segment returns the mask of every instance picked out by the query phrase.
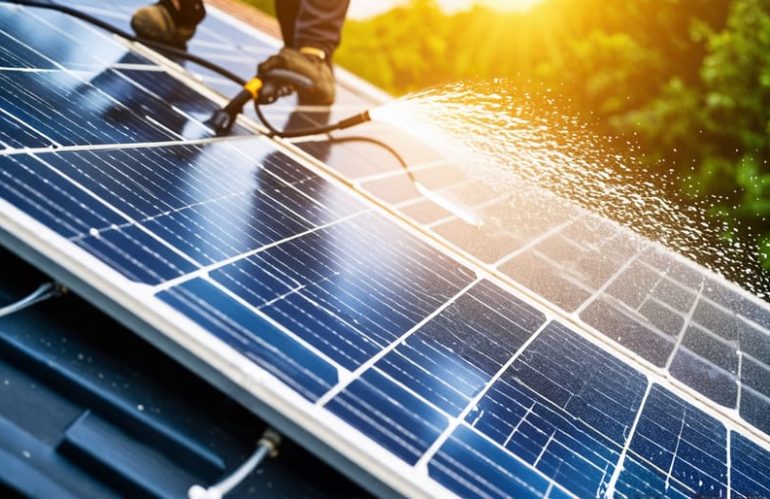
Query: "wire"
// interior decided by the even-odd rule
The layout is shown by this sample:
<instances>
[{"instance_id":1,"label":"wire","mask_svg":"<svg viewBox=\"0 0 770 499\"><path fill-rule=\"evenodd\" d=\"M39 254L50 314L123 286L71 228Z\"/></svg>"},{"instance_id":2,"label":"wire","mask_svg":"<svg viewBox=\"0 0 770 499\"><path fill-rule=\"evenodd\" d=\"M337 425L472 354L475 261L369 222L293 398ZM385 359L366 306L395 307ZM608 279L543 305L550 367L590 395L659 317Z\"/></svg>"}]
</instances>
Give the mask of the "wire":
<instances>
[{"instance_id":1,"label":"wire","mask_svg":"<svg viewBox=\"0 0 770 499\"><path fill-rule=\"evenodd\" d=\"M257 449L252 456L228 476L215 484L207 488L199 485L193 485L188 491L188 495L189 499L220 499L234 489L261 464L261 463L267 456L276 457L281 440L281 435L271 428L267 428L263 434L258 443Z\"/></svg>"},{"instance_id":2,"label":"wire","mask_svg":"<svg viewBox=\"0 0 770 499\"><path fill-rule=\"evenodd\" d=\"M3 317L15 313L35 304L48 299L59 296L64 293L66 289L54 282L49 282L41 285L34 291L25 297L13 303L0 308L0 317Z\"/></svg>"}]
</instances>

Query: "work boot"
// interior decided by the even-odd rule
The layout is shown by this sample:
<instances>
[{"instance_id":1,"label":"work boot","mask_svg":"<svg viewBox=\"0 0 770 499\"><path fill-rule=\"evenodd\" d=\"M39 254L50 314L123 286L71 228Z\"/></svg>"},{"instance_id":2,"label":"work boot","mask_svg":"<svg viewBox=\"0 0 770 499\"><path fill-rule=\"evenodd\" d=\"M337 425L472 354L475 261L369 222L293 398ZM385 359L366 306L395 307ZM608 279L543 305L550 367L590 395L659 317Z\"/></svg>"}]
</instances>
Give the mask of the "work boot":
<instances>
[{"instance_id":1,"label":"work boot","mask_svg":"<svg viewBox=\"0 0 770 499\"><path fill-rule=\"evenodd\" d=\"M296 88L299 104L330 106L335 100L335 79L330 65L326 60L325 54L320 50L308 47L297 50L285 47L277 54L270 57L258 66L258 75L262 77L269 76L269 72L274 69L285 69L303 75L313 81L315 87L309 91Z\"/></svg>"},{"instance_id":2,"label":"work boot","mask_svg":"<svg viewBox=\"0 0 770 499\"><path fill-rule=\"evenodd\" d=\"M174 46L184 48L195 32L197 25L204 19L205 11L202 0L161 0L155 4L143 7L134 12L131 22L131 26L139 37Z\"/></svg>"}]
</instances>

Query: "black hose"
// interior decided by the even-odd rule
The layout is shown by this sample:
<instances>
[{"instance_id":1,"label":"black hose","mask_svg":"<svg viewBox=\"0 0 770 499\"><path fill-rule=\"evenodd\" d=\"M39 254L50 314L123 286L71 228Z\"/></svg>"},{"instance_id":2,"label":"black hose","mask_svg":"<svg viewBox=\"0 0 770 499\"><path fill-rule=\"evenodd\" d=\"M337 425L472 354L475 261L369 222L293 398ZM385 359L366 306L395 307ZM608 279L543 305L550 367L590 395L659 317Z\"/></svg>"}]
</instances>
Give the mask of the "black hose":
<instances>
[{"instance_id":1,"label":"black hose","mask_svg":"<svg viewBox=\"0 0 770 499\"><path fill-rule=\"evenodd\" d=\"M317 135L328 134L333 131L343 130L371 120L371 118L368 111L364 111L358 114L331 124L296 130L280 131L272 126L262 112L260 105L255 102L255 110L258 117L263 124L269 131L268 135L271 137L290 138L296 138Z\"/></svg>"},{"instance_id":2,"label":"black hose","mask_svg":"<svg viewBox=\"0 0 770 499\"><path fill-rule=\"evenodd\" d=\"M416 181L406 162L400 154L396 150L396 149L385 143L377 139L365 136L357 136L335 137L329 136L330 142L334 143L357 142L364 142L376 145L388 151L399 163L405 170L407 175L413 183Z\"/></svg>"},{"instance_id":3,"label":"black hose","mask_svg":"<svg viewBox=\"0 0 770 499\"><path fill-rule=\"evenodd\" d=\"M54 3L37 0L0 0L0 3L13 4L56 11L74 17L128 40L140 43L175 57L192 62L208 69L232 81L240 86L246 85L247 81L222 67L198 56L191 54L183 49L130 34L100 19L79 10L66 6ZM370 120L368 111L333 124L318 127L292 131L279 131L272 126L260 110L259 105L255 103L258 118L268 130L271 137L294 138L328 133L332 131L344 129ZM229 110L233 122L237 112Z\"/></svg>"},{"instance_id":4,"label":"black hose","mask_svg":"<svg viewBox=\"0 0 770 499\"><path fill-rule=\"evenodd\" d=\"M13 4L56 11L81 20L130 41L137 42L178 58L192 62L208 69L241 86L245 85L247 81L224 68L207 60L189 53L183 49L130 34L98 18L76 9L55 3L36 0L0 0L0 3ZM260 121L268 130L269 137L295 138L316 135L328 134L333 131L345 129L370 120L368 110L359 114L332 124L311 128L289 131L280 131L273 127L262 112L259 104L255 102L255 110ZM379 146L391 153L405 170L412 181L415 180L406 163L399 153L392 147L377 139L361 136L354 136L338 138L329 135L330 142L337 143L358 141L371 143Z\"/></svg>"}]
</instances>

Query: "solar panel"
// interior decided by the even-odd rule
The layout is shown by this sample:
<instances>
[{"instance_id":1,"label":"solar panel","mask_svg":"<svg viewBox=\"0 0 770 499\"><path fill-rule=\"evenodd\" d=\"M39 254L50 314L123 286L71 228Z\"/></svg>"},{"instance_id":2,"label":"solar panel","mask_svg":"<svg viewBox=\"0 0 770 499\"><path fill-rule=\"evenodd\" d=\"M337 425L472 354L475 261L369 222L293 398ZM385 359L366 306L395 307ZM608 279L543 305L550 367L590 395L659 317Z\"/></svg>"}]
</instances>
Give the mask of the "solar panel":
<instances>
[{"instance_id":1,"label":"solar panel","mask_svg":"<svg viewBox=\"0 0 770 499\"><path fill-rule=\"evenodd\" d=\"M284 430L375 490L428 495L567 497L609 493L732 496L766 495L770 462L769 307L715 276L614 224L530 188L504 196L475 184L419 140L386 125L372 124L355 131L386 140L404 153L420 183L471 208L485 223L480 227L423 194L388 155L368 144L335 144L313 139L278 142L245 134L254 127L245 120L233 136L217 139L203 121L220 101L164 59L135 51L81 23L67 20L65 36L58 15L4 6L0 6L0 222L4 242L191 366ZM212 9L192 52L208 55L246 76L257 58L276 45ZM338 107L293 109L290 98L270 109L277 122L318 123L376 103L360 86L342 84ZM125 24L137 1L77 3L109 20ZM212 76L199 71L199 82L218 84ZM553 209L534 211L546 201Z\"/></svg>"}]
</instances>

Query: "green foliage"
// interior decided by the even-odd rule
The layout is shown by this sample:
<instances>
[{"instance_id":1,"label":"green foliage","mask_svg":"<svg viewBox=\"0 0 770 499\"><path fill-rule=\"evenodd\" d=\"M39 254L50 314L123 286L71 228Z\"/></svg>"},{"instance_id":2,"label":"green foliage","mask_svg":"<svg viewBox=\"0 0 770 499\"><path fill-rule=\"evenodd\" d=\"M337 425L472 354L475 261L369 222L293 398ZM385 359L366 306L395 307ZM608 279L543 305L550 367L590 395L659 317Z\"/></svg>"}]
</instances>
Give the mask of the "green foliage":
<instances>
[{"instance_id":1,"label":"green foliage","mask_svg":"<svg viewBox=\"0 0 770 499\"><path fill-rule=\"evenodd\" d=\"M243 2L253 6L261 10L270 15L275 16L275 11L274 0L242 0Z\"/></svg>"}]
</instances>

